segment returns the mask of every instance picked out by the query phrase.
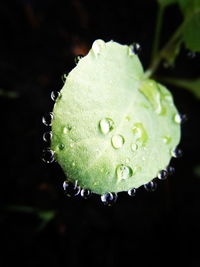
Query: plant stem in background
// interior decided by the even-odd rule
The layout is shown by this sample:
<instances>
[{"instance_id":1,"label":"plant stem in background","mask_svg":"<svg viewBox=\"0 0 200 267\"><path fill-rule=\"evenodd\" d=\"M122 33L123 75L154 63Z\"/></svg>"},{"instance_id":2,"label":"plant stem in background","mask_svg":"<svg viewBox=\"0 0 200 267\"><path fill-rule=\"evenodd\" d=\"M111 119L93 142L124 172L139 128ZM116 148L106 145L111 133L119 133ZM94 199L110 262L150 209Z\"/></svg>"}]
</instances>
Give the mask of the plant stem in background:
<instances>
[{"instance_id":1,"label":"plant stem in background","mask_svg":"<svg viewBox=\"0 0 200 267\"><path fill-rule=\"evenodd\" d=\"M156 56L158 52L160 41L160 34L162 26L164 10L165 9L163 5L159 5L158 8L156 23L156 27L154 40L152 50L151 61L153 61L153 60Z\"/></svg>"}]
</instances>

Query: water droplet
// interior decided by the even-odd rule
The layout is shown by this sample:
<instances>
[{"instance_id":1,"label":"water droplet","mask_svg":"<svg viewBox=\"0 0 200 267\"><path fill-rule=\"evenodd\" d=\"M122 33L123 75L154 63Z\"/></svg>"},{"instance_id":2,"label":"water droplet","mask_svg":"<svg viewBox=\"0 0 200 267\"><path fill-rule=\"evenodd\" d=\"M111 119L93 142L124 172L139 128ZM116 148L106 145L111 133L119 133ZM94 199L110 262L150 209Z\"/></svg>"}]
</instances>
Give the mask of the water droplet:
<instances>
[{"instance_id":1,"label":"water droplet","mask_svg":"<svg viewBox=\"0 0 200 267\"><path fill-rule=\"evenodd\" d=\"M179 124L181 123L181 118L179 114L175 114L174 117L174 121Z\"/></svg>"},{"instance_id":2,"label":"water droplet","mask_svg":"<svg viewBox=\"0 0 200 267\"><path fill-rule=\"evenodd\" d=\"M85 200L86 199L91 195L91 191L87 189L82 189L80 195L81 193L81 198L82 196Z\"/></svg>"},{"instance_id":3,"label":"water droplet","mask_svg":"<svg viewBox=\"0 0 200 267\"><path fill-rule=\"evenodd\" d=\"M64 144L59 144L59 148L60 150L64 150L65 146Z\"/></svg>"},{"instance_id":4,"label":"water droplet","mask_svg":"<svg viewBox=\"0 0 200 267\"><path fill-rule=\"evenodd\" d=\"M54 151L53 151L49 149L44 149L42 153L42 160L46 163L51 163L55 160L54 155Z\"/></svg>"},{"instance_id":5,"label":"water droplet","mask_svg":"<svg viewBox=\"0 0 200 267\"><path fill-rule=\"evenodd\" d=\"M81 58L83 58L83 55L77 55L76 57L75 55L74 61L76 65L77 65Z\"/></svg>"},{"instance_id":6,"label":"water droplet","mask_svg":"<svg viewBox=\"0 0 200 267\"><path fill-rule=\"evenodd\" d=\"M158 175L158 178L161 180L165 180L168 176L168 172L165 170L161 170Z\"/></svg>"},{"instance_id":7,"label":"water droplet","mask_svg":"<svg viewBox=\"0 0 200 267\"><path fill-rule=\"evenodd\" d=\"M186 114L182 114L180 115L181 117L181 124L183 124L188 121L188 116Z\"/></svg>"},{"instance_id":8,"label":"water droplet","mask_svg":"<svg viewBox=\"0 0 200 267\"><path fill-rule=\"evenodd\" d=\"M61 78L63 82L64 84L66 80L68 75L67 74L63 74L61 77Z\"/></svg>"},{"instance_id":9,"label":"water droplet","mask_svg":"<svg viewBox=\"0 0 200 267\"><path fill-rule=\"evenodd\" d=\"M107 193L101 196L101 201L102 201L104 205L108 206L112 206L116 201L117 199L117 195L116 193L112 193L110 192L108 193Z\"/></svg>"},{"instance_id":10,"label":"water droplet","mask_svg":"<svg viewBox=\"0 0 200 267\"><path fill-rule=\"evenodd\" d=\"M53 113L51 111L50 113L46 113L42 118L42 123L47 126L51 126L52 124L53 117Z\"/></svg>"},{"instance_id":11,"label":"water droplet","mask_svg":"<svg viewBox=\"0 0 200 267\"><path fill-rule=\"evenodd\" d=\"M43 140L48 143L50 143L50 142L52 138L52 132L50 131L46 132L43 134Z\"/></svg>"},{"instance_id":12,"label":"water droplet","mask_svg":"<svg viewBox=\"0 0 200 267\"><path fill-rule=\"evenodd\" d=\"M71 143L70 146L71 148L74 147L74 143Z\"/></svg>"},{"instance_id":13,"label":"water droplet","mask_svg":"<svg viewBox=\"0 0 200 267\"><path fill-rule=\"evenodd\" d=\"M178 158L182 157L183 153L181 149L177 147L175 150L171 150L171 156L177 158Z\"/></svg>"},{"instance_id":14,"label":"water droplet","mask_svg":"<svg viewBox=\"0 0 200 267\"><path fill-rule=\"evenodd\" d=\"M105 42L102 40L97 40L93 43L92 48L92 49L95 55L98 56L104 48L105 46Z\"/></svg>"},{"instance_id":15,"label":"water droplet","mask_svg":"<svg viewBox=\"0 0 200 267\"><path fill-rule=\"evenodd\" d=\"M170 144L171 140L171 137L166 136L165 135L162 139L165 144Z\"/></svg>"},{"instance_id":16,"label":"water droplet","mask_svg":"<svg viewBox=\"0 0 200 267\"><path fill-rule=\"evenodd\" d=\"M79 187L76 180L75 184L72 183L67 181L64 181L63 186L63 188L67 196L71 197L73 196L77 196L80 192L81 188L80 190L80 185Z\"/></svg>"},{"instance_id":17,"label":"water droplet","mask_svg":"<svg viewBox=\"0 0 200 267\"><path fill-rule=\"evenodd\" d=\"M134 144L138 146L138 145L142 146L146 146L145 145L148 139L148 136L146 131L143 125L144 124L137 122L139 123L135 123L133 128L132 130L134 135L135 143L132 144ZM132 149L134 152L134 145Z\"/></svg>"},{"instance_id":18,"label":"water droplet","mask_svg":"<svg viewBox=\"0 0 200 267\"><path fill-rule=\"evenodd\" d=\"M59 98L61 97L61 93L57 91L52 91L51 94L51 98L54 102L55 101Z\"/></svg>"},{"instance_id":19,"label":"water droplet","mask_svg":"<svg viewBox=\"0 0 200 267\"><path fill-rule=\"evenodd\" d=\"M138 144L134 143L131 145L131 147L132 151L136 151L138 148Z\"/></svg>"},{"instance_id":20,"label":"water droplet","mask_svg":"<svg viewBox=\"0 0 200 267\"><path fill-rule=\"evenodd\" d=\"M167 169L166 169L169 175L173 175L175 172L175 168L172 166L168 166Z\"/></svg>"},{"instance_id":21,"label":"water droplet","mask_svg":"<svg viewBox=\"0 0 200 267\"><path fill-rule=\"evenodd\" d=\"M155 81L151 80L147 80L143 82L140 88L140 91L150 103L155 112L160 115L165 115L166 113L166 109L162 104L161 99L160 88L158 84Z\"/></svg>"},{"instance_id":22,"label":"water droplet","mask_svg":"<svg viewBox=\"0 0 200 267\"><path fill-rule=\"evenodd\" d=\"M124 180L132 176L133 174L133 170L131 169L132 168L123 164L121 164L117 166L116 171L116 172L118 179L123 180L124 178Z\"/></svg>"},{"instance_id":23,"label":"water droplet","mask_svg":"<svg viewBox=\"0 0 200 267\"><path fill-rule=\"evenodd\" d=\"M125 141L124 137L120 135L114 135L111 140L112 146L117 149L121 148L123 145Z\"/></svg>"},{"instance_id":24,"label":"water droplet","mask_svg":"<svg viewBox=\"0 0 200 267\"><path fill-rule=\"evenodd\" d=\"M135 42L133 43L129 46L130 50L131 55L132 54L136 54L136 55L140 54L141 50L141 46L137 43Z\"/></svg>"},{"instance_id":25,"label":"water droplet","mask_svg":"<svg viewBox=\"0 0 200 267\"><path fill-rule=\"evenodd\" d=\"M132 197L136 195L136 190L137 189L133 188L129 190L128 191L128 195Z\"/></svg>"},{"instance_id":26,"label":"water droplet","mask_svg":"<svg viewBox=\"0 0 200 267\"><path fill-rule=\"evenodd\" d=\"M150 192L154 192L156 190L157 186L158 185L154 182L152 181L146 184L144 184L145 191L146 190Z\"/></svg>"},{"instance_id":27,"label":"water droplet","mask_svg":"<svg viewBox=\"0 0 200 267\"><path fill-rule=\"evenodd\" d=\"M195 58L196 57L196 53L191 51L190 50L187 54L187 57L191 59Z\"/></svg>"},{"instance_id":28,"label":"water droplet","mask_svg":"<svg viewBox=\"0 0 200 267\"><path fill-rule=\"evenodd\" d=\"M99 126L101 131L103 134L107 134L113 130L114 128L114 124L113 120L109 118L104 118L106 119L102 119L99 123Z\"/></svg>"}]
</instances>

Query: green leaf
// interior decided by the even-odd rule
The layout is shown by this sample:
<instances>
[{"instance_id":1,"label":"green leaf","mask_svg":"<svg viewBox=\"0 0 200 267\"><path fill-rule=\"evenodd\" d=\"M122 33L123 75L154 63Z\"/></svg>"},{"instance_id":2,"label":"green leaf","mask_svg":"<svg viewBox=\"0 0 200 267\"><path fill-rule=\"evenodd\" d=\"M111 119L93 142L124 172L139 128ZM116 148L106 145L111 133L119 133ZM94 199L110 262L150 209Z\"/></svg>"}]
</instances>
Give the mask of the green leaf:
<instances>
[{"instance_id":1,"label":"green leaf","mask_svg":"<svg viewBox=\"0 0 200 267\"><path fill-rule=\"evenodd\" d=\"M182 79L172 78L165 77L160 79L162 80L162 81L173 85L187 90L194 94L196 97L200 99L200 78L195 79L191 80Z\"/></svg>"},{"instance_id":2,"label":"green leaf","mask_svg":"<svg viewBox=\"0 0 200 267\"><path fill-rule=\"evenodd\" d=\"M196 12L199 12L200 6L200 1L198 0L178 0L178 2L182 11L185 16L191 15L192 14Z\"/></svg>"},{"instance_id":3,"label":"green leaf","mask_svg":"<svg viewBox=\"0 0 200 267\"><path fill-rule=\"evenodd\" d=\"M177 3L178 0L157 0L159 4L166 7L166 6Z\"/></svg>"},{"instance_id":4,"label":"green leaf","mask_svg":"<svg viewBox=\"0 0 200 267\"><path fill-rule=\"evenodd\" d=\"M60 96L56 101L53 111L52 131L53 135L51 147L55 154L55 158L61 166L68 180L74 183L77 181L82 188L88 189L97 194L103 194L109 192L115 192L126 191L132 188L137 188L149 182L157 176L159 172L167 167L172 157L172 153L180 140L180 122L178 113L170 93L164 86L152 80L146 79L139 59L130 46L122 45L112 41L106 43L101 40L96 40L87 56L83 57L75 68L68 75Z\"/></svg>"},{"instance_id":5,"label":"green leaf","mask_svg":"<svg viewBox=\"0 0 200 267\"><path fill-rule=\"evenodd\" d=\"M190 50L194 52L200 52L200 12L195 14L187 21L187 22L184 28L183 35L183 39L186 47Z\"/></svg>"},{"instance_id":6,"label":"green leaf","mask_svg":"<svg viewBox=\"0 0 200 267\"><path fill-rule=\"evenodd\" d=\"M200 1L198 0L178 0L179 2L180 7L184 17L184 21L182 30L183 40L185 44L186 47L190 50L194 52L199 52L200 50Z\"/></svg>"}]
</instances>

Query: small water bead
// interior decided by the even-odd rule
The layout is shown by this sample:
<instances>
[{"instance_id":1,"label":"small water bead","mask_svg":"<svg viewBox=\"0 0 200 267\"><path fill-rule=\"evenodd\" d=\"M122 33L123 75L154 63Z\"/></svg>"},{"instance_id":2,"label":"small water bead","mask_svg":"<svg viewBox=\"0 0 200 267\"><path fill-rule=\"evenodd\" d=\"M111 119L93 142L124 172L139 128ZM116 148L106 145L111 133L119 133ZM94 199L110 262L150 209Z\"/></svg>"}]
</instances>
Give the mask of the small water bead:
<instances>
[{"instance_id":1,"label":"small water bead","mask_svg":"<svg viewBox=\"0 0 200 267\"><path fill-rule=\"evenodd\" d=\"M171 150L171 156L175 158L179 158L182 157L183 153L181 149L177 147L175 150Z\"/></svg>"},{"instance_id":2,"label":"small water bead","mask_svg":"<svg viewBox=\"0 0 200 267\"><path fill-rule=\"evenodd\" d=\"M124 180L132 176L133 175L133 171L132 168L123 164L121 164L117 166L116 171L116 172L118 179L123 180Z\"/></svg>"},{"instance_id":3,"label":"small water bead","mask_svg":"<svg viewBox=\"0 0 200 267\"><path fill-rule=\"evenodd\" d=\"M182 123L181 122L181 116L179 114L175 114L174 117L174 121L178 124Z\"/></svg>"},{"instance_id":4,"label":"small water bead","mask_svg":"<svg viewBox=\"0 0 200 267\"><path fill-rule=\"evenodd\" d=\"M74 185L73 183L66 181L64 181L63 186L63 188L67 196L71 197L73 196L77 196L80 192L81 189L79 185L78 187L77 180Z\"/></svg>"},{"instance_id":5,"label":"small water bead","mask_svg":"<svg viewBox=\"0 0 200 267\"><path fill-rule=\"evenodd\" d=\"M52 138L52 132L50 131L46 132L43 134L43 141L48 142L46 143L50 143L50 142Z\"/></svg>"},{"instance_id":6,"label":"small water bead","mask_svg":"<svg viewBox=\"0 0 200 267\"><path fill-rule=\"evenodd\" d=\"M110 192L108 193L107 193L101 196L101 201L102 201L104 205L108 206L112 206L116 201L117 199L117 195L116 193L112 193Z\"/></svg>"},{"instance_id":7,"label":"small water bead","mask_svg":"<svg viewBox=\"0 0 200 267\"><path fill-rule=\"evenodd\" d=\"M146 184L144 184L145 191L146 190L150 192L154 192L156 190L157 186L158 185L154 182L152 181Z\"/></svg>"},{"instance_id":8,"label":"small water bead","mask_svg":"<svg viewBox=\"0 0 200 267\"><path fill-rule=\"evenodd\" d=\"M131 145L131 150L134 151L136 151L138 148L138 144L134 143Z\"/></svg>"},{"instance_id":9,"label":"small water bead","mask_svg":"<svg viewBox=\"0 0 200 267\"><path fill-rule=\"evenodd\" d=\"M58 146L60 150L64 150L65 149L65 145L63 144L59 144L59 146Z\"/></svg>"},{"instance_id":10,"label":"small water bead","mask_svg":"<svg viewBox=\"0 0 200 267\"><path fill-rule=\"evenodd\" d=\"M74 143L71 143L70 146L72 149L74 147Z\"/></svg>"},{"instance_id":11,"label":"small water bead","mask_svg":"<svg viewBox=\"0 0 200 267\"><path fill-rule=\"evenodd\" d=\"M164 136L163 139L162 139L165 144L170 144L171 140L171 138L167 136Z\"/></svg>"},{"instance_id":12,"label":"small water bead","mask_svg":"<svg viewBox=\"0 0 200 267\"><path fill-rule=\"evenodd\" d=\"M55 160L54 155L54 151L53 151L49 149L44 149L42 153L42 160L46 163L53 163Z\"/></svg>"},{"instance_id":13,"label":"small water bead","mask_svg":"<svg viewBox=\"0 0 200 267\"><path fill-rule=\"evenodd\" d=\"M181 124L183 124L188 121L188 116L186 114L182 114L180 115L181 117Z\"/></svg>"},{"instance_id":14,"label":"small water bead","mask_svg":"<svg viewBox=\"0 0 200 267\"><path fill-rule=\"evenodd\" d=\"M75 55L74 61L76 65L77 65L81 58L83 58L83 55L77 55L76 57Z\"/></svg>"},{"instance_id":15,"label":"small water bead","mask_svg":"<svg viewBox=\"0 0 200 267\"><path fill-rule=\"evenodd\" d=\"M87 189L82 189L80 193L81 197L84 197L82 198L86 199L91 195L91 191Z\"/></svg>"},{"instance_id":16,"label":"small water bead","mask_svg":"<svg viewBox=\"0 0 200 267\"><path fill-rule=\"evenodd\" d=\"M129 47L132 53L133 54L134 54L138 55L141 51L141 47L138 43L134 42L135 43L132 43Z\"/></svg>"},{"instance_id":17,"label":"small water bead","mask_svg":"<svg viewBox=\"0 0 200 267\"><path fill-rule=\"evenodd\" d=\"M121 135L114 135L111 140L112 146L117 149L121 148L125 142L125 140L123 136Z\"/></svg>"},{"instance_id":18,"label":"small water bead","mask_svg":"<svg viewBox=\"0 0 200 267\"><path fill-rule=\"evenodd\" d=\"M113 120L109 118L104 118L106 119L102 119L99 123L99 126L101 131L103 134L107 134L113 130L114 128L114 124Z\"/></svg>"},{"instance_id":19,"label":"small water bead","mask_svg":"<svg viewBox=\"0 0 200 267\"><path fill-rule=\"evenodd\" d=\"M187 53L187 57L191 59L194 59L196 57L196 53L192 51L190 51Z\"/></svg>"},{"instance_id":20,"label":"small water bead","mask_svg":"<svg viewBox=\"0 0 200 267\"><path fill-rule=\"evenodd\" d=\"M134 197L136 194L136 190L137 189L133 188L129 190L128 191L128 195L132 197Z\"/></svg>"},{"instance_id":21,"label":"small water bead","mask_svg":"<svg viewBox=\"0 0 200 267\"><path fill-rule=\"evenodd\" d=\"M167 169L166 169L169 175L173 175L175 172L175 168L172 166L168 166Z\"/></svg>"},{"instance_id":22,"label":"small water bead","mask_svg":"<svg viewBox=\"0 0 200 267\"><path fill-rule=\"evenodd\" d=\"M52 91L51 94L51 98L54 102L55 101L61 97L61 93L57 91Z\"/></svg>"},{"instance_id":23,"label":"small water bead","mask_svg":"<svg viewBox=\"0 0 200 267\"><path fill-rule=\"evenodd\" d=\"M51 126L52 124L53 117L53 113L51 111L50 113L46 113L42 118L42 123L47 126Z\"/></svg>"},{"instance_id":24,"label":"small water bead","mask_svg":"<svg viewBox=\"0 0 200 267\"><path fill-rule=\"evenodd\" d=\"M68 75L67 74L63 74L61 77L61 78L63 82L64 84L66 80Z\"/></svg>"},{"instance_id":25,"label":"small water bead","mask_svg":"<svg viewBox=\"0 0 200 267\"><path fill-rule=\"evenodd\" d=\"M161 170L158 175L158 177L160 180L164 180L167 179L168 175L169 175L167 171L165 170Z\"/></svg>"},{"instance_id":26,"label":"small water bead","mask_svg":"<svg viewBox=\"0 0 200 267\"><path fill-rule=\"evenodd\" d=\"M93 43L92 48L92 49L95 55L98 56L104 48L105 46L105 42L102 40L97 40Z\"/></svg>"}]
</instances>

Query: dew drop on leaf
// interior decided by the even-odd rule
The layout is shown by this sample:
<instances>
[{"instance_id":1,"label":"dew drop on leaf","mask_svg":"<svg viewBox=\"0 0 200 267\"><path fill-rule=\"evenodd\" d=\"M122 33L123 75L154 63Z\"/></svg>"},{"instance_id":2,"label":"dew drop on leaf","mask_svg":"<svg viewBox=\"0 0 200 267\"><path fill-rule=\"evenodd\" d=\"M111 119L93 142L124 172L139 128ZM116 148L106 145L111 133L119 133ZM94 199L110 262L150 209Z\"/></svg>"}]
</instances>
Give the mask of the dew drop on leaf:
<instances>
[{"instance_id":1,"label":"dew drop on leaf","mask_svg":"<svg viewBox=\"0 0 200 267\"><path fill-rule=\"evenodd\" d=\"M137 189L133 188L129 190L128 191L128 195L132 197L136 195L136 190Z\"/></svg>"},{"instance_id":2,"label":"dew drop on leaf","mask_svg":"<svg viewBox=\"0 0 200 267\"><path fill-rule=\"evenodd\" d=\"M51 141L52 137L52 132L50 131L48 131L44 133L43 136L43 141L47 142L48 143Z\"/></svg>"},{"instance_id":3,"label":"dew drop on leaf","mask_svg":"<svg viewBox=\"0 0 200 267\"><path fill-rule=\"evenodd\" d=\"M124 137L120 135L114 135L111 140L112 146L117 149L121 148L123 145L125 141Z\"/></svg>"},{"instance_id":4,"label":"dew drop on leaf","mask_svg":"<svg viewBox=\"0 0 200 267\"><path fill-rule=\"evenodd\" d=\"M59 148L60 150L64 150L65 146L64 144L59 144Z\"/></svg>"},{"instance_id":5,"label":"dew drop on leaf","mask_svg":"<svg viewBox=\"0 0 200 267\"><path fill-rule=\"evenodd\" d=\"M102 201L104 205L109 206L113 205L116 201L117 199L117 194L115 193L108 192L110 193L107 193L101 196L101 201Z\"/></svg>"},{"instance_id":6,"label":"dew drop on leaf","mask_svg":"<svg viewBox=\"0 0 200 267\"><path fill-rule=\"evenodd\" d=\"M42 153L42 160L46 163L53 163L54 159L55 161L54 155L54 151L53 151L49 149L44 149Z\"/></svg>"},{"instance_id":7,"label":"dew drop on leaf","mask_svg":"<svg viewBox=\"0 0 200 267\"><path fill-rule=\"evenodd\" d=\"M59 91L52 91L51 94L51 99L55 102L59 97L60 99L61 95Z\"/></svg>"},{"instance_id":8,"label":"dew drop on leaf","mask_svg":"<svg viewBox=\"0 0 200 267\"><path fill-rule=\"evenodd\" d=\"M106 119L102 119L99 123L99 126L101 131L103 134L107 134L113 130L114 128L114 124L113 120L109 118L104 118Z\"/></svg>"},{"instance_id":9,"label":"dew drop on leaf","mask_svg":"<svg viewBox=\"0 0 200 267\"><path fill-rule=\"evenodd\" d=\"M117 166L116 171L116 172L118 179L123 180L124 180L132 176L133 175L133 171L132 168L123 164L121 164Z\"/></svg>"},{"instance_id":10,"label":"dew drop on leaf","mask_svg":"<svg viewBox=\"0 0 200 267\"><path fill-rule=\"evenodd\" d=\"M174 117L174 122L180 124L181 122L181 116L179 114L175 114Z\"/></svg>"},{"instance_id":11,"label":"dew drop on leaf","mask_svg":"<svg viewBox=\"0 0 200 267\"><path fill-rule=\"evenodd\" d=\"M42 118L42 120L43 124L47 126L51 126L52 124L53 117L53 113L51 111L50 113L46 113Z\"/></svg>"},{"instance_id":12,"label":"dew drop on leaf","mask_svg":"<svg viewBox=\"0 0 200 267\"><path fill-rule=\"evenodd\" d=\"M131 148L131 150L135 152L138 148L138 144L134 143L132 143Z\"/></svg>"}]
</instances>

